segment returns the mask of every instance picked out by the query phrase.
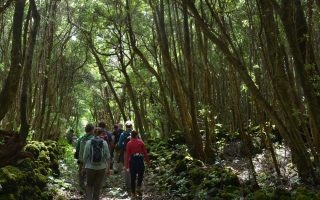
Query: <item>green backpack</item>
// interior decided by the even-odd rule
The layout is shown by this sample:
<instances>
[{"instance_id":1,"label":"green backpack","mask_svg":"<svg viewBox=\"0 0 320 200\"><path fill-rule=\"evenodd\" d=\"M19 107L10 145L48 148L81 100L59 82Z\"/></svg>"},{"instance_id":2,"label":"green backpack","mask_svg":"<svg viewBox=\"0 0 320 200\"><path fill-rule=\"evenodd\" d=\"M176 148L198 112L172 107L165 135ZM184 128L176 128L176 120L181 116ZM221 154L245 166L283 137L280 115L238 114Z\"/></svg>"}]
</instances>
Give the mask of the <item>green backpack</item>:
<instances>
[{"instance_id":1,"label":"green backpack","mask_svg":"<svg viewBox=\"0 0 320 200\"><path fill-rule=\"evenodd\" d=\"M80 141L79 157L78 160L83 162L83 160L84 162L83 157L85 146L87 141L93 138L93 135L89 134L91 135L86 135L81 138Z\"/></svg>"}]
</instances>

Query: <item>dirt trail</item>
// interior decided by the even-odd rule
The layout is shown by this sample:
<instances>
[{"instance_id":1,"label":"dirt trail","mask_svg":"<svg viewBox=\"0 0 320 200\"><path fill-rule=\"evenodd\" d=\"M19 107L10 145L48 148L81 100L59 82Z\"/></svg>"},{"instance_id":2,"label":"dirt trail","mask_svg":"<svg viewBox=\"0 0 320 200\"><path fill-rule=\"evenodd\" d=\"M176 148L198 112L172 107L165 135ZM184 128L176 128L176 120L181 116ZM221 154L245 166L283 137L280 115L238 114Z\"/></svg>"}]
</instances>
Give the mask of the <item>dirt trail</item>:
<instances>
[{"instance_id":1,"label":"dirt trail","mask_svg":"<svg viewBox=\"0 0 320 200\"><path fill-rule=\"evenodd\" d=\"M77 178L78 177L77 172L77 166L75 162L74 165L66 165L63 163L61 163L61 177L58 179L64 183L64 187L59 187L59 194L69 200L85 200L85 196L79 193L79 189ZM124 187L124 174L113 174L111 171L111 175L106 178L105 185L101 192L100 200L126 200L133 199L128 195L127 191L123 189ZM159 200L176 199L172 197L171 198L168 194L164 194L157 190L157 184L153 180L153 174L148 172L145 176L144 182L144 190L142 198L138 197L134 198L134 199L155 200Z\"/></svg>"}]
</instances>

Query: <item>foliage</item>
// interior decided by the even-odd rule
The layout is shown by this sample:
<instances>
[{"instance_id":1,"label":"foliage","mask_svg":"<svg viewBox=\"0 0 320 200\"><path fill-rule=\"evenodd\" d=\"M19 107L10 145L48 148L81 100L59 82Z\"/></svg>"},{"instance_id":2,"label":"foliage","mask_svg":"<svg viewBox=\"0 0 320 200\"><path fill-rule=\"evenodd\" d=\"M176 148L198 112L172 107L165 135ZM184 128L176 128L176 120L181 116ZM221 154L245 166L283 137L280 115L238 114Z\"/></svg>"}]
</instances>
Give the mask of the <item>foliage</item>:
<instances>
[{"instance_id":1,"label":"foliage","mask_svg":"<svg viewBox=\"0 0 320 200\"><path fill-rule=\"evenodd\" d=\"M156 142L152 140L149 140L146 145L150 147L150 156L152 161L151 166L161 190L168 191L173 195L189 199L196 198L204 199L209 195L213 195L213 193L209 191L216 187L217 191L213 197L229 198L230 196L234 196L241 190L239 180L235 174L229 169L225 168L222 166L212 166L204 165L204 163L194 158L189 154L185 145L177 144L173 146L170 142Z\"/></svg>"},{"instance_id":2,"label":"foliage","mask_svg":"<svg viewBox=\"0 0 320 200\"><path fill-rule=\"evenodd\" d=\"M4 198L24 200L35 199L33 200L40 199L49 200L53 198L53 194L47 189L48 177L50 175L58 176L60 174L58 161L64 153L64 148L54 141L36 142L38 141L30 141L26 146L25 151L32 153L35 158L27 158L19 161L13 166L9 165L0 169L0 184L3 188L3 191L0 195L1 199Z\"/></svg>"}]
</instances>

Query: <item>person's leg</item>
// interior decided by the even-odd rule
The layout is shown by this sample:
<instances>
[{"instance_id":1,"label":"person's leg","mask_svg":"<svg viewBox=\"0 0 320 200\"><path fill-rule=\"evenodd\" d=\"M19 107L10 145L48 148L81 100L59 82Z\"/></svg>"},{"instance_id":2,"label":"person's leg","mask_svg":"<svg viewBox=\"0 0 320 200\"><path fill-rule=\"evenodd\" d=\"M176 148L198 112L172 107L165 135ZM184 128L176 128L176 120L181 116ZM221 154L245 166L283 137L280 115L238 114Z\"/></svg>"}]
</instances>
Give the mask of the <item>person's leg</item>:
<instances>
[{"instance_id":1,"label":"person's leg","mask_svg":"<svg viewBox=\"0 0 320 200\"><path fill-rule=\"evenodd\" d=\"M110 151L110 157L111 155L110 160L110 168L108 169L112 170L113 169L114 159L114 150L113 147Z\"/></svg>"},{"instance_id":2,"label":"person's leg","mask_svg":"<svg viewBox=\"0 0 320 200\"><path fill-rule=\"evenodd\" d=\"M87 178L86 195L86 199L89 200L93 200L94 182L95 184L95 170L90 169L86 169Z\"/></svg>"},{"instance_id":3,"label":"person's leg","mask_svg":"<svg viewBox=\"0 0 320 200\"><path fill-rule=\"evenodd\" d=\"M137 185L137 193L140 195L142 195L142 185L144 173L145 172L145 168L144 164L143 157L139 157L139 161L137 163L138 168L137 171L138 176Z\"/></svg>"},{"instance_id":4,"label":"person's leg","mask_svg":"<svg viewBox=\"0 0 320 200\"><path fill-rule=\"evenodd\" d=\"M118 158L118 151L116 150L114 150L114 154L113 163L114 161L113 166L114 173L115 175L118 171L118 164L119 166Z\"/></svg>"},{"instance_id":5,"label":"person's leg","mask_svg":"<svg viewBox=\"0 0 320 200\"><path fill-rule=\"evenodd\" d=\"M95 179L93 195L93 200L99 200L100 193L104 180L105 182L105 178L106 170L104 169L100 170L96 170L95 173Z\"/></svg>"},{"instance_id":6,"label":"person's leg","mask_svg":"<svg viewBox=\"0 0 320 200\"><path fill-rule=\"evenodd\" d=\"M118 171L120 175L122 171L124 166L124 159L123 161L124 155L123 156L124 152L125 151L121 150L119 152L119 161L118 159L119 163Z\"/></svg>"},{"instance_id":7,"label":"person's leg","mask_svg":"<svg viewBox=\"0 0 320 200\"><path fill-rule=\"evenodd\" d=\"M137 172L136 165L136 160L133 156L130 161L130 167L131 183L131 191L133 195L135 195L136 181Z\"/></svg>"},{"instance_id":8,"label":"person's leg","mask_svg":"<svg viewBox=\"0 0 320 200\"><path fill-rule=\"evenodd\" d=\"M79 162L78 165L79 169L78 173L79 177L79 180L80 192L85 189L85 174L82 173L82 171L83 167L84 167L82 162Z\"/></svg>"}]
</instances>

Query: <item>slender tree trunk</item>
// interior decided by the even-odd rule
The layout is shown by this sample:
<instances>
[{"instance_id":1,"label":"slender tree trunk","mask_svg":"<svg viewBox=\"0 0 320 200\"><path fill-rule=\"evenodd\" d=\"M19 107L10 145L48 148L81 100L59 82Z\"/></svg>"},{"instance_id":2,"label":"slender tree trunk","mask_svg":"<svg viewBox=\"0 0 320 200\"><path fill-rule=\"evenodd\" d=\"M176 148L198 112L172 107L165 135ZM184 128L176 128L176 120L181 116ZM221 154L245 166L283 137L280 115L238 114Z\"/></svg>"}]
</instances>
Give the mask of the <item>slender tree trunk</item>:
<instances>
[{"instance_id":1,"label":"slender tree trunk","mask_svg":"<svg viewBox=\"0 0 320 200\"><path fill-rule=\"evenodd\" d=\"M94 57L96 61L98 67L101 74L105 79L107 81L108 85L111 90L112 94L113 94L116 101L119 107L119 109L121 113L122 117L124 121L127 121L127 117L124 110L123 105L122 105L117 93L116 92L110 79L99 57L94 47L94 46L93 42L91 38L88 39L89 46Z\"/></svg>"},{"instance_id":2,"label":"slender tree trunk","mask_svg":"<svg viewBox=\"0 0 320 200\"><path fill-rule=\"evenodd\" d=\"M183 87L180 78L176 76L179 74L175 68L173 63L172 63L169 51L168 39L166 33L164 21L164 4L163 0L160 0L160 10L156 9L155 19L157 24L157 30L159 34L159 40L162 57L166 72L167 76L168 76L171 83L172 88L174 92L174 96L178 106L180 114L181 120L184 130L185 134L184 135L186 139L188 145L190 149L191 154L197 158L205 160L205 155L203 149L202 139L195 129L193 131L193 126L192 117L189 111L188 106L188 102L186 99ZM150 4L153 7L152 1Z\"/></svg>"},{"instance_id":3,"label":"slender tree trunk","mask_svg":"<svg viewBox=\"0 0 320 200\"><path fill-rule=\"evenodd\" d=\"M6 114L14 102L13 99L15 99L17 93L21 75L23 68L22 58L21 45L22 28L25 3L25 0L17 0L15 3L15 8L12 27L13 31L12 45L11 56L11 64L9 73L4 85L1 91L0 96L0 122L4 118Z\"/></svg>"},{"instance_id":4,"label":"slender tree trunk","mask_svg":"<svg viewBox=\"0 0 320 200\"><path fill-rule=\"evenodd\" d=\"M208 26L206 22L200 15L197 9L193 3L189 1L187 4L189 9L195 18L199 23L203 31L207 36L217 47L224 55L233 68L238 72L242 80L247 86L252 95L261 108L263 108L275 124L286 141L288 142L294 156L294 161L297 165L300 177L306 181L311 177L315 177L313 168L309 153L306 150L298 141L298 140L290 138L292 137L290 132L287 128L284 123L274 109L270 105L263 96L255 84L252 80L245 65L242 60L238 55L238 53L234 53L230 50L229 45L229 39L224 40L218 37ZM228 33L225 33L226 30L220 25L221 30L226 38ZM304 163L305 167L301 168L299 163ZM216 13L212 13L218 21L219 19L216 15ZM236 51L234 45L230 45L232 49Z\"/></svg>"},{"instance_id":5,"label":"slender tree trunk","mask_svg":"<svg viewBox=\"0 0 320 200\"><path fill-rule=\"evenodd\" d=\"M28 49L26 56L24 67L23 80L20 107L21 111L20 116L21 125L19 138L20 140L25 142L28 135L30 124L29 126L30 121L28 119L27 113L28 103L27 105L28 99L28 90L30 83L30 81L32 65L33 56L36 43L37 34L40 23L40 16L39 14L34 0L30 0L30 6L32 14L33 19L33 26L31 31L29 40L30 40L29 46Z\"/></svg>"}]
</instances>

